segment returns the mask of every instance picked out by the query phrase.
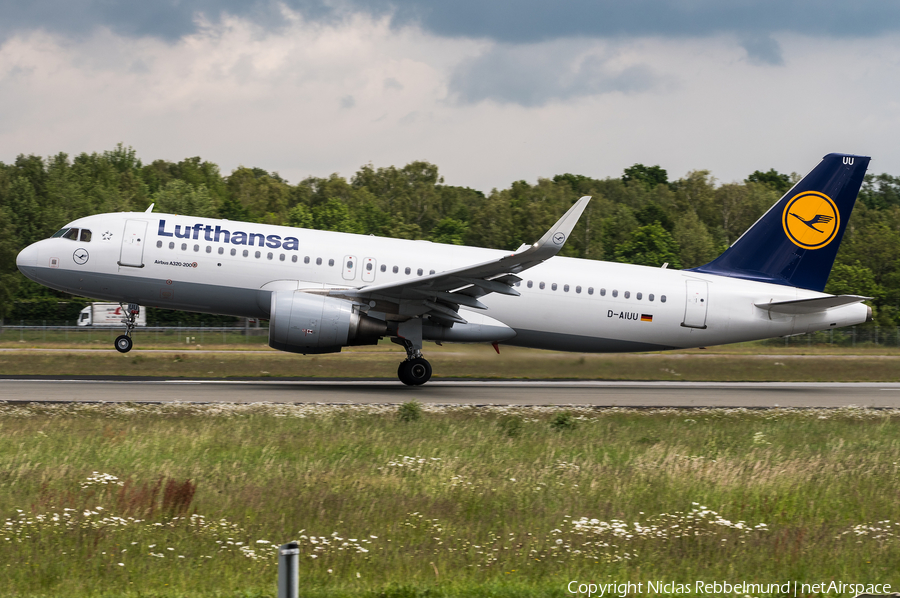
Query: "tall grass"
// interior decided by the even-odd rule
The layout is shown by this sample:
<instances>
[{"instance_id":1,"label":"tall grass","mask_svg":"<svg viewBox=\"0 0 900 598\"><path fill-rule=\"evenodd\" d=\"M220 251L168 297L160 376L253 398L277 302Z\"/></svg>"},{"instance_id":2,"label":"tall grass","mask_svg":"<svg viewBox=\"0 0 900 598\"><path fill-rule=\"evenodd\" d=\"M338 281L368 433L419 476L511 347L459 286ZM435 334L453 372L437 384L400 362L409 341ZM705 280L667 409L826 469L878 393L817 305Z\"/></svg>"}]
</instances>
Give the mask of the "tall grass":
<instances>
[{"instance_id":1,"label":"tall grass","mask_svg":"<svg viewBox=\"0 0 900 598\"><path fill-rule=\"evenodd\" d=\"M845 410L671 410L421 407L421 418L403 421L394 407L331 407L271 405L174 405L0 405L0 584L3 596L274 596L277 544L300 541L303 595L347 596L565 595L568 581L716 580L884 583L900 586L895 564L900 560L900 412Z\"/></svg>"}]
</instances>

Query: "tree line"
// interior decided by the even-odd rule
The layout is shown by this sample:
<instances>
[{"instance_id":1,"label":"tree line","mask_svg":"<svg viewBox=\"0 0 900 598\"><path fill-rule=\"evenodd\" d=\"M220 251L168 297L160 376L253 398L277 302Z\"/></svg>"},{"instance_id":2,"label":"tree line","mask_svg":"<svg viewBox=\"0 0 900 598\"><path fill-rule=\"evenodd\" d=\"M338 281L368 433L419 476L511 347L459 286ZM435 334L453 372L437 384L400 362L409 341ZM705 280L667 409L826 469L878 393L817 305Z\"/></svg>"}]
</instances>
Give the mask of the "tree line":
<instances>
[{"instance_id":1,"label":"tree line","mask_svg":"<svg viewBox=\"0 0 900 598\"><path fill-rule=\"evenodd\" d=\"M0 315L8 322L23 319L72 320L85 301L47 289L24 278L16 269L15 256L22 247L47 237L73 219L101 212L142 211L155 202L155 211L364 234L514 250L539 238L580 195L594 196L562 252L566 256L656 266L668 262L671 268L689 268L711 261L750 226L800 178L771 170L751 172L744 181L719 184L708 170L695 170L672 182L664 168L635 164L616 178L595 178L563 173L532 184L522 180L488 194L466 187L446 185L436 165L420 160L401 167L364 165L352 176L309 177L293 185L274 172L242 166L224 176L216 164L195 157L176 162L157 160L145 164L132 148L118 144L113 150L70 157L63 152L47 158L22 154L11 164L0 163ZM867 175L826 289L830 293L848 293L872 296L877 325L900 326L900 178L885 174ZM220 318L155 310L149 321L196 323Z\"/></svg>"}]
</instances>

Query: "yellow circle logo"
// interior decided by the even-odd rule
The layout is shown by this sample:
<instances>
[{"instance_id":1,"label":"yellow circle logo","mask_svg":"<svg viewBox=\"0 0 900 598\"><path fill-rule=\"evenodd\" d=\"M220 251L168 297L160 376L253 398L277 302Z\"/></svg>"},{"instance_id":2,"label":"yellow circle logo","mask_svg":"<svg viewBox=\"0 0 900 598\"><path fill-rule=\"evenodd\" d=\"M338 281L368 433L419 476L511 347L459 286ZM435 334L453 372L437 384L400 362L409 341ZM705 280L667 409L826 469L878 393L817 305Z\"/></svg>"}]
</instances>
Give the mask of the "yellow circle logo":
<instances>
[{"instance_id":1,"label":"yellow circle logo","mask_svg":"<svg viewBox=\"0 0 900 598\"><path fill-rule=\"evenodd\" d=\"M819 249L829 244L835 237L840 225L840 214L833 200L824 194L814 191L805 191L795 196L788 201L783 213L783 227L786 234L795 245L807 249Z\"/></svg>"}]
</instances>

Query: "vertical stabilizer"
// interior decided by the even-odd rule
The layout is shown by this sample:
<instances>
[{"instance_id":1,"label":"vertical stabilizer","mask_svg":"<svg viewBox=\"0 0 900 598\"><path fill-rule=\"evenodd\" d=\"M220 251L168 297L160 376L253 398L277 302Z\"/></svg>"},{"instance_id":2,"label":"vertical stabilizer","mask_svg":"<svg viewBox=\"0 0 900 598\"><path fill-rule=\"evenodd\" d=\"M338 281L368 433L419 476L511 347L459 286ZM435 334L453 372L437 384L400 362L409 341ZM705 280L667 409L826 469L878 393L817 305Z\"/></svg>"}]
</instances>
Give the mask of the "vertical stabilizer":
<instances>
[{"instance_id":1,"label":"vertical stabilizer","mask_svg":"<svg viewBox=\"0 0 900 598\"><path fill-rule=\"evenodd\" d=\"M819 164L784 196L719 257L705 265L692 269L692 271L792 286L818 291L823 291L828 278L870 160L869 157L833 153L825 156Z\"/></svg>"}]
</instances>

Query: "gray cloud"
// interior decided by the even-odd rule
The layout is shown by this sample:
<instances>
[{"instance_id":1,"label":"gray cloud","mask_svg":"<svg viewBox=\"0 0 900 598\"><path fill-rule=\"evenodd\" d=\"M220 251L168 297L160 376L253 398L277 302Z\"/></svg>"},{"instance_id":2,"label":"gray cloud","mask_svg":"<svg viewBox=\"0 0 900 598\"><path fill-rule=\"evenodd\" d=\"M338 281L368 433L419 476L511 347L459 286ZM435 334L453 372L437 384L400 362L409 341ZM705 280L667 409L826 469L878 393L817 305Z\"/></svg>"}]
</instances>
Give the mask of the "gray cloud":
<instances>
[{"instance_id":1,"label":"gray cloud","mask_svg":"<svg viewBox=\"0 0 900 598\"><path fill-rule=\"evenodd\" d=\"M765 65L780 66L784 64L781 48L777 41L768 36L762 36L743 40L741 44L747 53L749 61L754 64Z\"/></svg>"},{"instance_id":2,"label":"gray cloud","mask_svg":"<svg viewBox=\"0 0 900 598\"><path fill-rule=\"evenodd\" d=\"M474 103L486 100L530 106L541 106L551 101L614 92L638 92L657 87L662 81L646 65L633 65L618 68L610 65L610 58L594 53L579 57L570 44L509 45L499 45L479 56L463 62L453 71L449 85L450 96L461 103Z\"/></svg>"},{"instance_id":3,"label":"gray cloud","mask_svg":"<svg viewBox=\"0 0 900 598\"><path fill-rule=\"evenodd\" d=\"M819 0L732 2L711 0L569 0L560 3L543 0L311 0L161 0L149 2L145 0L111 1L107 0L0 0L0 38L25 30L40 29L71 36L85 35L102 25L124 36L149 36L173 41L197 30L199 15L214 23L226 14L249 18L267 28L278 28L284 23L280 7L285 6L313 21L335 21L358 11L375 16L391 15L396 25L416 24L440 36L482 38L508 43L526 43L574 37L671 36L701 36L732 33L744 40L751 59L771 64L774 53L758 44L774 32L790 32L819 36L868 36L900 30L900 4L881 0Z\"/></svg>"}]
</instances>

